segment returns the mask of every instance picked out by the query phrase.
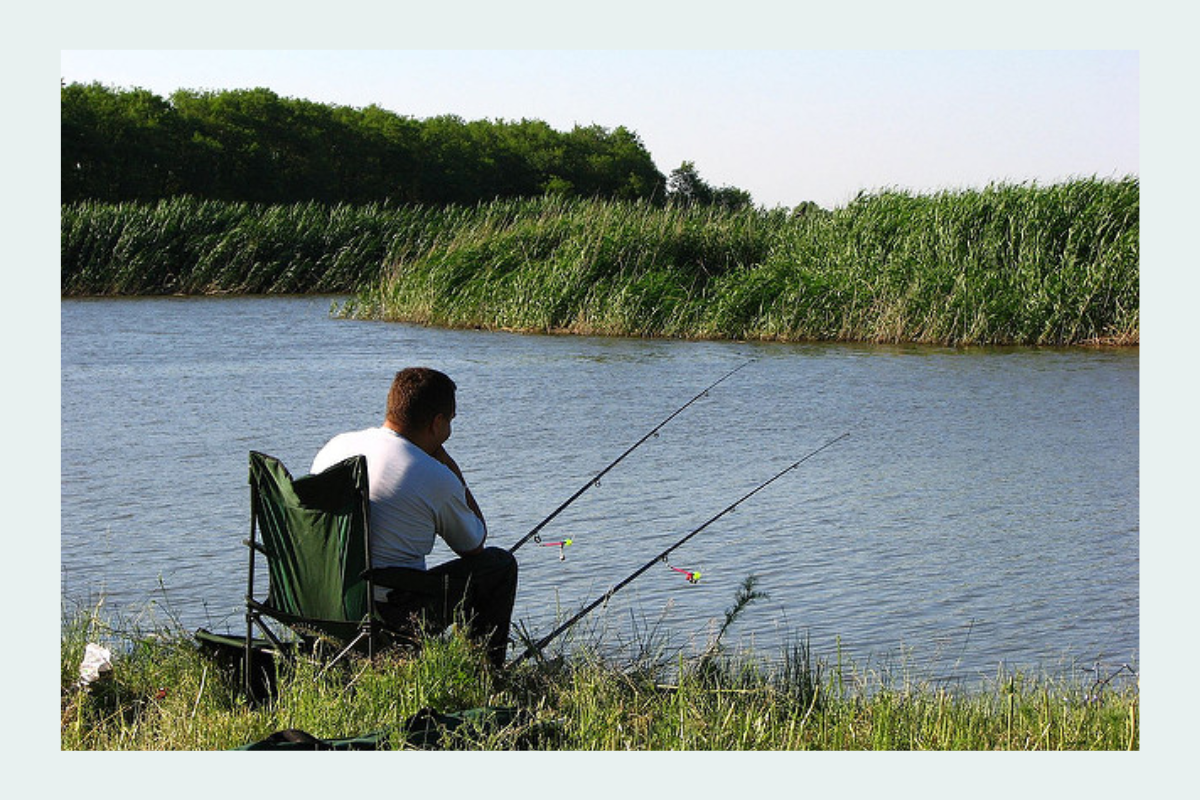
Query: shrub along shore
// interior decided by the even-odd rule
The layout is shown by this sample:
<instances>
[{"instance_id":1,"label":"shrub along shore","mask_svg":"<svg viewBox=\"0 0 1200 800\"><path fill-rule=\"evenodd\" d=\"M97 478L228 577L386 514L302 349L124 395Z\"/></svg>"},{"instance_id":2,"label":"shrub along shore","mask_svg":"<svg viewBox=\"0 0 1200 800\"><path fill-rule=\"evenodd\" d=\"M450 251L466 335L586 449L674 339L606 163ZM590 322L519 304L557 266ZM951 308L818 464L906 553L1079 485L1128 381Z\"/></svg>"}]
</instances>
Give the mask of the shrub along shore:
<instances>
[{"instance_id":1,"label":"shrub along shore","mask_svg":"<svg viewBox=\"0 0 1200 800\"><path fill-rule=\"evenodd\" d=\"M896 191L865 194L833 212L815 208L730 210L639 202L555 198L500 200L475 206L347 205L304 204L269 206L181 198L152 204L73 203L62 207L62 294L87 295L318 293L353 295L338 311L345 316L458 327L628 336L1022 345L1139 344L1139 182L1133 177L1120 180L1080 179L1056 185L1006 184L922 196Z\"/></svg>"}]
</instances>

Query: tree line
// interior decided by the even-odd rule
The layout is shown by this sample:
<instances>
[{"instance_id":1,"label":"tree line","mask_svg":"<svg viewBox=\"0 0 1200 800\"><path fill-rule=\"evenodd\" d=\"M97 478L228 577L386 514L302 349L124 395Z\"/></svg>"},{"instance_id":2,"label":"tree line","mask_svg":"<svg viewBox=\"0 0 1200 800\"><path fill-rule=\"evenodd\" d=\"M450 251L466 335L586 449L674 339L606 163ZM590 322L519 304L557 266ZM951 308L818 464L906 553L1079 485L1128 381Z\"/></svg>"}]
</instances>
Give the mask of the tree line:
<instances>
[{"instance_id":1,"label":"tree line","mask_svg":"<svg viewBox=\"0 0 1200 800\"><path fill-rule=\"evenodd\" d=\"M101 84L63 83L61 91L61 202L92 200L105 202L152 201L184 195L205 199L277 204L294 202L467 204L496 199L556 195L742 208L751 206L750 194L734 187L712 188L700 178L693 162L685 162L667 178L658 169L637 134L625 127L579 126L562 133L541 120L466 120L450 114L420 120L373 106L354 108L281 97L267 88L213 91L179 90L165 98L144 89L115 89Z\"/></svg>"}]
</instances>

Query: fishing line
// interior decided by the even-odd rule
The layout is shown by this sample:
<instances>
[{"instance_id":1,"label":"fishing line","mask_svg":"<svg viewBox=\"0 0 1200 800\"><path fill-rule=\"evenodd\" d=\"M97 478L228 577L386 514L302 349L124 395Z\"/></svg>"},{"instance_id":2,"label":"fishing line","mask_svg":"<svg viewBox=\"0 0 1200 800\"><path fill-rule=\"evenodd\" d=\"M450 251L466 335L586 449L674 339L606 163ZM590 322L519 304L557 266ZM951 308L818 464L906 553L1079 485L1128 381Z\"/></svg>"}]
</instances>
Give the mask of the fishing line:
<instances>
[{"instance_id":1,"label":"fishing line","mask_svg":"<svg viewBox=\"0 0 1200 800\"><path fill-rule=\"evenodd\" d=\"M543 528L591 487L599 484L601 478L647 440L656 435L660 429L694 403L706 395L711 390L737 372L754 362L755 359L750 359L729 372L703 390L682 406L677 409L581 487L570 497L526 534L509 549L510 554L514 552L532 538L540 544L539 532Z\"/></svg>"},{"instance_id":2,"label":"fishing line","mask_svg":"<svg viewBox=\"0 0 1200 800\"><path fill-rule=\"evenodd\" d=\"M754 495L816 455L849 436L851 432L846 432L822 445L778 472L773 476L742 496L670 546L576 614L538 642L530 645L522 654L513 659L509 665L514 665L535 654L539 654L550 642L596 608L606 603L615 594L660 561L668 563L667 558L672 552ZM700 573L693 573L698 579ZM677 571L687 572L671 567Z\"/></svg>"}]
</instances>

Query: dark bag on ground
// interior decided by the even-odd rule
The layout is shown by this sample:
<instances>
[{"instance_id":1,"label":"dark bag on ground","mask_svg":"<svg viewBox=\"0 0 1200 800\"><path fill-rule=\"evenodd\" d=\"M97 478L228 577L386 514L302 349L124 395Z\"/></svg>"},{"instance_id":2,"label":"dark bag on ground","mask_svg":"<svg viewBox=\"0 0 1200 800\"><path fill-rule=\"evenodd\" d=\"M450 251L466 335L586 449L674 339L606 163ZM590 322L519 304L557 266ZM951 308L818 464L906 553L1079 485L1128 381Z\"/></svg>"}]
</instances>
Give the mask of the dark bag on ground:
<instances>
[{"instance_id":1,"label":"dark bag on ground","mask_svg":"<svg viewBox=\"0 0 1200 800\"><path fill-rule=\"evenodd\" d=\"M455 733L466 727L480 732L495 732L526 719L528 714L518 709L503 707L482 707L449 713L437 712L430 708L423 708L414 715L405 720L401 727L406 744L418 749L440 749L449 744ZM345 750L389 750L389 734L385 731L344 738L322 739L300 729L286 729L274 733L262 740L234 749L239 750L283 750L304 751Z\"/></svg>"}]
</instances>

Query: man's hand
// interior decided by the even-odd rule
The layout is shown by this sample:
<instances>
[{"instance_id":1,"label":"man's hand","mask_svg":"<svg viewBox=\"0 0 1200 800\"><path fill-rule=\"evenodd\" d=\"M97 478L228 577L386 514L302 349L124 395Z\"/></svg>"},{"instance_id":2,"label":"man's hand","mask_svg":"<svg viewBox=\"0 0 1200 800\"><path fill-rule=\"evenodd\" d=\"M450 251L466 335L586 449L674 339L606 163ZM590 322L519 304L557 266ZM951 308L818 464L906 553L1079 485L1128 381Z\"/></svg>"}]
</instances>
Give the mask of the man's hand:
<instances>
[{"instance_id":1,"label":"man's hand","mask_svg":"<svg viewBox=\"0 0 1200 800\"><path fill-rule=\"evenodd\" d=\"M456 462L448 453L443 446L439 446L437 450L432 454L434 458L445 465L465 484L465 479L461 470Z\"/></svg>"}]
</instances>

